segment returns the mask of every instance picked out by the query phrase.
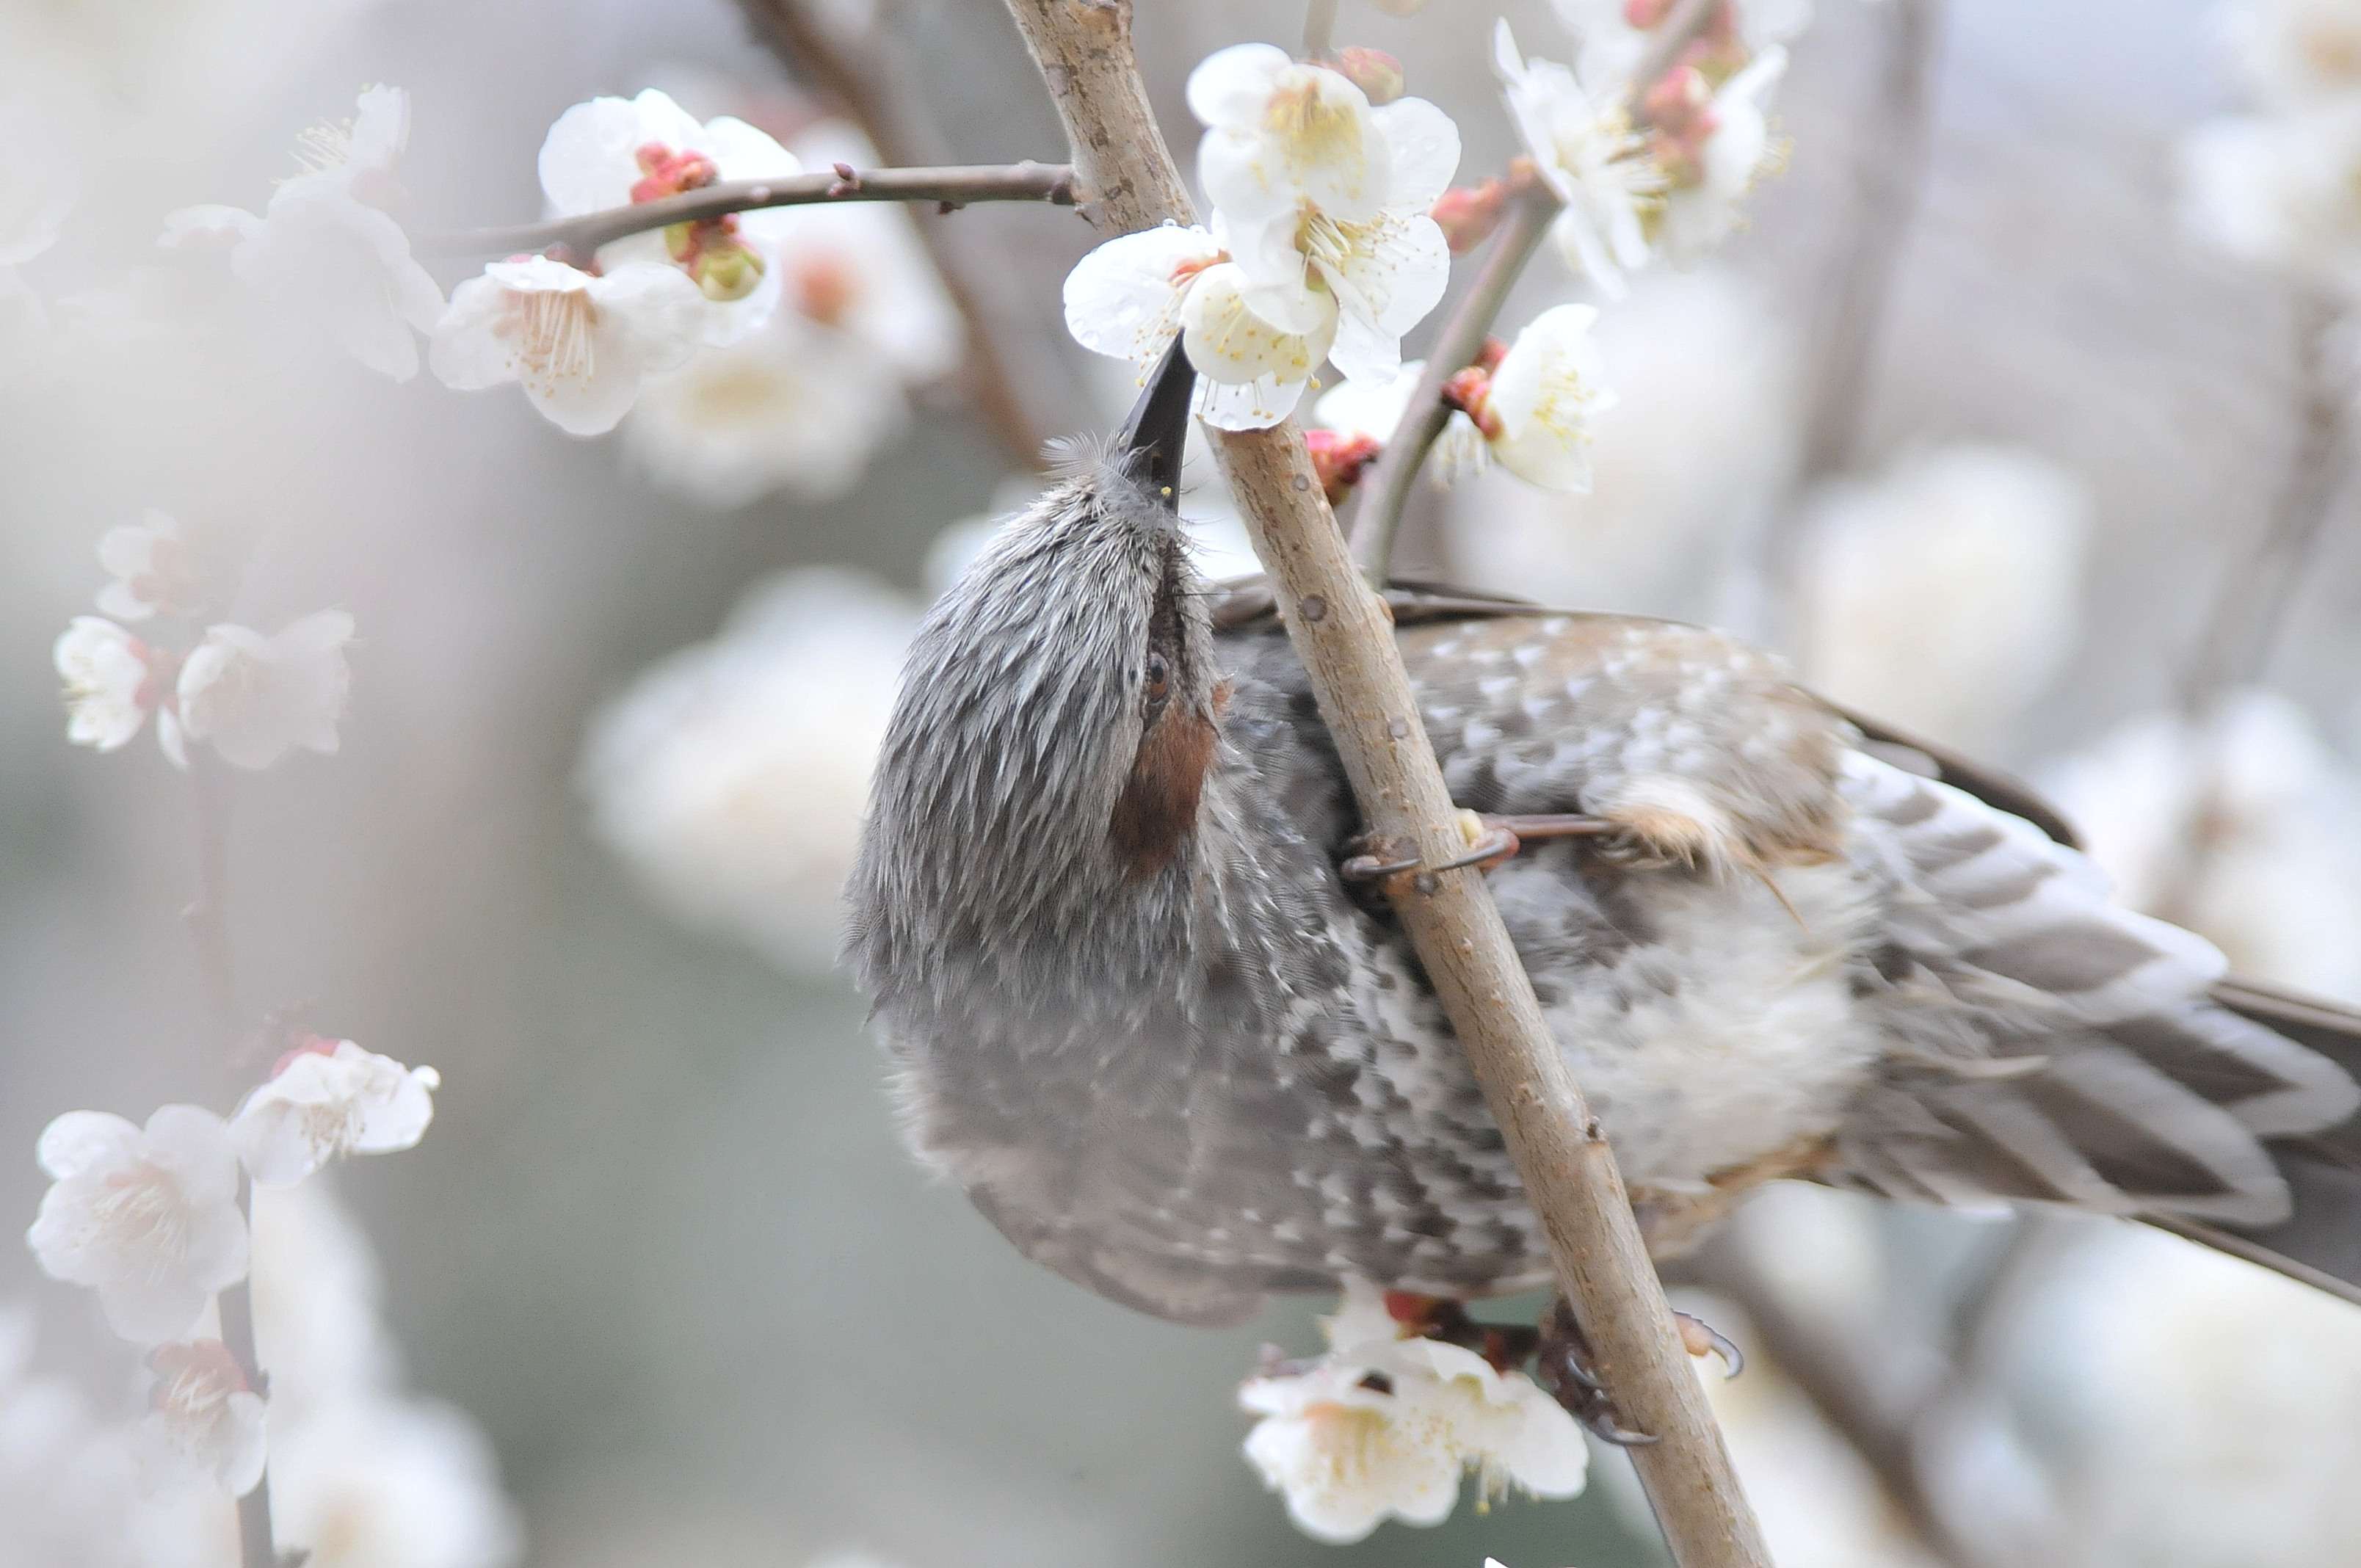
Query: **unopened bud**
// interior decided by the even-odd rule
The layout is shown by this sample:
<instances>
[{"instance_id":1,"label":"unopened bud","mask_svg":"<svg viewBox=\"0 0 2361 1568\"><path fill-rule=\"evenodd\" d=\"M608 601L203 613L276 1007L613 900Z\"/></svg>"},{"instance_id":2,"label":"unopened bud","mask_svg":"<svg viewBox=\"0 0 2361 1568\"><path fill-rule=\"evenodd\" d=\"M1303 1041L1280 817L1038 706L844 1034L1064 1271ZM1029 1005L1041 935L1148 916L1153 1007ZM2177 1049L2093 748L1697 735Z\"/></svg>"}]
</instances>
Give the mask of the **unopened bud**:
<instances>
[{"instance_id":1,"label":"unopened bud","mask_svg":"<svg viewBox=\"0 0 2361 1568\"><path fill-rule=\"evenodd\" d=\"M1488 177L1476 186L1447 188L1430 208L1430 215L1441 228L1453 254L1463 254L1481 244L1496 228L1505 209L1508 188L1500 179Z\"/></svg>"},{"instance_id":2,"label":"unopened bud","mask_svg":"<svg viewBox=\"0 0 2361 1568\"><path fill-rule=\"evenodd\" d=\"M1445 383L1443 400L1466 414L1488 441L1498 438L1501 432L1500 419L1488 407L1491 370L1480 365L1466 367L1454 374Z\"/></svg>"},{"instance_id":3,"label":"unopened bud","mask_svg":"<svg viewBox=\"0 0 2361 1568\"><path fill-rule=\"evenodd\" d=\"M1624 0L1623 16L1626 24L1633 28L1644 30L1654 27L1665 19L1673 7L1674 0Z\"/></svg>"},{"instance_id":4,"label":"unopened bud","mask_svg":"<svg viewBox=\"0 0 2361 1568\"><path fill-rule=\"evenodd\" d=\"M1397 58L1381 50L1354 44L1336 50L1334 67L1362 91L1371 104L1382 105L1401 97L1405 84L1403 67Z\"/></svg>"},{"instance_id":5,"label":"unopened bud","mask_svg":"<svg viewBox=\"0 0 2361 1568\"><path fill-rule=\"evenodd\" d=\"M1331 507L1340 506L1382 449L1379 441L1366 433L1349 434L1315 426L1303 433L1312 464Z\"/></svg>"},{"instance_id":6,"label":"unopened bud","mask_svg":"<svg viewBox=\"0 0 2361 1568\"><path fill-rule=\"evenodd\" d=\"M733 237L703 247L691 272L700 290L709 300L723 302L742 299L754 291L765 272L762 257Z\"/></svg>"}]
</instances>

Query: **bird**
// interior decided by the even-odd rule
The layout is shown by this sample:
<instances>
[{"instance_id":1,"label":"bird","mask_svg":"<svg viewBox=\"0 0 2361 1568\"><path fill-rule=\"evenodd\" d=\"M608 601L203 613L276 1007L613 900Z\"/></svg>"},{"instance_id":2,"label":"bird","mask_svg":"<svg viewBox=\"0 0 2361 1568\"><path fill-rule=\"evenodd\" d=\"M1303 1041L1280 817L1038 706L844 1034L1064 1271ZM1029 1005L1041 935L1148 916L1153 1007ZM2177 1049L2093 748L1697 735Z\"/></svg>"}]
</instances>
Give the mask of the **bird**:
<instances>
[{"instance_id":1,"label":"bird","mask_svg":"<svg viewBox=\"0 0 2361 1568\"><path fill-rule=\"evenodd\" d=\"M1053 480L933 606L911 644L847 889L846 959L869 1002L908 1144L1031 1259L1115 1302L1186 1325L1235 1325L1279 1293L1334 1291L1349 1280L1452 1305L1543 1286L1553 1274L1546 1238L1445 1015L1392 911L1332 738L1267 587L1202 580L1178 517L1193 373L1176 343L1118 435L1068 447ZM2059 1205L2154 1223L2361 1302L2361 1013L2235 979L2202 938L2117 905L2066 824L2021 784L1813 696L1774 658L1710 629L1407 585L1390 589L1397 643L1446 781L1488 863L1449 874L1485 875L1571 1070L1605 1128L1653 1253L1677 1254L1765 1180L1794 1178L1914 1202Z\"/></svg>"}]
</instances>

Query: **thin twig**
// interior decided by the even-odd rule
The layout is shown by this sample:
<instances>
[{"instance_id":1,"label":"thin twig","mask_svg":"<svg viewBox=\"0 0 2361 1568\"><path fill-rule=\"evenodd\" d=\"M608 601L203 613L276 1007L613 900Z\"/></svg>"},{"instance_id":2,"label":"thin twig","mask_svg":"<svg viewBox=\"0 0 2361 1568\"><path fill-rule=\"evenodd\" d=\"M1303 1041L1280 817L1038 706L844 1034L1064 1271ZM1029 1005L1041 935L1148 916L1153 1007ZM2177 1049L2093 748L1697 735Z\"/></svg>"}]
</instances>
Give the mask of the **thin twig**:
<instances>
[{"instance_id":1,"label":"thin twig","mask_svg":"<svg viewBox=\"0 0 2361 1568\"><path fill-rule=\"evenodd\" d=\"M1756 549L1764 624L1756 630L1765 642L1784 643L1795 638L1804 499L1813 488L1852 466L1858 460L1871 367L1887 318L1899 260L1920 206L1931 150L1934 66L1942 27L1941 0L1894 0L1884 7L1881 89L1855 144L1861 167L1848 221L1849 238L1823 297L1815 338L1820 347L1810 378L1798 466L1790 493L1763 530Z\"/></svg>"},{"instance_id":2,"label":"thin twig","mask_svg":"<svg viewBox=\"0 0 2361 1568\"><path fill-rule=\"evenodd\" d=\"M2193 721L2209 718L2230 692L2260 677L2279 641L2290 604L2322 539L2346 470L2345 378L2339 371L2330 337L2337 317L2332 303L2308 293L2297 300L2293 325L2301 386L2301 415L2287 478L2277 499L2268 533L2252 565L2228 572L2180 690L2180 710Z\"/></svg>"},{"instance_id":3,"label":"thin twig","mask_svg":"<svg viewBox=\"0 0 2361 1568\"><path fill-rule=\"evenodd\" d=\"M227 812L214 762L203 756L191 759L196 833L197 894L187 913L217 1047L225 1054L235 1044L240 1025L236 972L227 926ZM253 1390L267 1399L269 1384L258 1359L254 1332L249 1281L242 1280L218 1293L217 1305L222 1342ZM279 1568L268 1471L237 1503L241 1568ZM237 1200L241 1219L250 1229L251 1188L241 1170Z\"/></svg>"},{"instance_id":4,"label":"thin twig","mask_svg":"<svg viewBox=\"0 0 2361 1568\"><path fill-rule=\"evenodd\" d=\"M1475 361L1510 291L1550 228L1560 203L1538 180L1530 180L1510 200L1510 210L1475 279L1438 332L1403 415L1362 487L1364 496L1354 522L1353 542L1369 581L1381 586L1388 578L1392 554L1420 469L1454 411L1444 399L1451 377Z\"/></svg>"},{"instance_id":5,"label":"thin twig","mask_svg":"<svg viewBox=\"0 0 2361 1568\"><path fill-rule=\"evenodd\" d=\"M658 200L534 224L476 230L427 237L419 247L421 254L439 257L500 256L563 249L584 258L618 239L678 224L709 220L738 213L788 206L851 202L887 202L963 204L983 202L1038 202L1071 207L1075 201L1071 168L1028 161L1010 165L885 168L851 171L828 170L768 181L721 181Z\"/></svg>"},{"instance_id":6,"label":"thin twig","mask_svg":"<svg viewBox=\"0 0 2361 1568\"><path fill-rule=\"evenodd\" d=\"M1481 872L1467 870L1392 878L1394 905L1485 1095L1621 1420L1658 1440L1632 1455L1679 1568L1767 1568L1768 1554L1647 1254L1602 1126L1591 1114L1543 1013ZM1361 576L1328 508L1301 432L1291 420L1267 430L1214 433L1215 454L1236 497L1368 828L1393 851L1433 863L1465 855L1466 845L1381 601ZM1094 222L1108 234L1195 219L1195 211L1150 108L1131 45L1131 0L1007 0L1068 131Z\"/></svg>"},{"instance_id":7,"label":"thin twig","mask_svg":"<svg viewBox=\"0 0 2361 1568\"><path fill-rule=\"evenodd\" d=\"M1524 183L1477 279L1439 333L1401 419L1364 487L1367 497L1355 521L1354 541L1368 579L1381 586L1388 578L1393 552L1418 474L1447 424L1451 411L1443 399L1449 379L1474 361L1503 305L1561 207L1555 196L1537 180ZM1626 97L1636 103L1719 12L1728 0L1684 0L1651 34L1648 48L1625 88Z\"/></svg>"},{"instance_id":8,"label":"thin twig","mask_svg":"<svg viewBox=\"0 0 2361 1568\"><path fill-rule=\"evenodd\" d=\"M887 165L906 166L928 164L948 153L923 93L912 90L917 66L884 30L885 11L857 43L816 13L812 0L740 0L741 8L789 67L815 84L862 129ZM1038 469L1051 429L1042 424L1037 407L1042 378L1053 370L1020 333L1004 334L1000 324L1013 318L1008 291L1012 273L1005 256L954 240L945 225L921 217L917 225L919 238L965 328L964 388L982 422L1016 463ZM1048 199L1071 203L1071 185L1061 196Z\"/></svg>"},{"instance_id":9,"label":"thin twig","mask_svg":"<svg viewBox=\"0 0 2361 1568\"><path fill-rule=\"evenodd\" d=\"M1340 0L1308 0L1301 58L1318 60L1331 53Z\"/></svg>"}]
</instances>

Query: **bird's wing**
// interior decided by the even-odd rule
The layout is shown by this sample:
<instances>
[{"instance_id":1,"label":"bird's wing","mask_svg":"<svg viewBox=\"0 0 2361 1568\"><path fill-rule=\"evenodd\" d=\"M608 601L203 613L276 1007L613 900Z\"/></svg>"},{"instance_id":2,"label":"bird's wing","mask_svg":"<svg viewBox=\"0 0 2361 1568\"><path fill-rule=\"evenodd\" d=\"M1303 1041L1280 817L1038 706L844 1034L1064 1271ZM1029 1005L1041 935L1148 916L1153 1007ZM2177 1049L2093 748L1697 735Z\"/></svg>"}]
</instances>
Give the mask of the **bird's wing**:
<instances>
[{"instance_id":1,"label":"bird's wing","mask_svg":"<svg viewBox=\"0 0 2361 1568\"><path fill-rule=\"evenodd\" d=\"M2079 849L2081 839L2065 817L2029 785L2005 773L1839 705L1828 706L1859 730L1865 749L1899 768L1940 781L2034 825L2056 842ZM1681 623L1546 607L1510 596L1430 582L1397 580L1389 585L1386 596L1397 627L1408 627L1455 620L1536 616L1675 625ZM1213 619L1217 630L1242 630L1278 623L1277 601L1266 578L1256 575L1213 585Z\"/></svg>"},{"instance_id":2,"label":"bird's wing","mask_svg":"<svg viewBox=\"0 0 2361 1568\"><path fill-rule=\"evenodd\" d=\"M2303 1222L2352 1231L2356 1207L2342 1200L2333 1217L2302 1213L2321 1188L2289 1162L2311 1158L2361 1105L2361 1089L2340 1061L2293 1036L2292 1021L2263 1006L2260 993L2225 980L2223 956L2202 938L2115 905L2095 864L2022 820L1950 786L1855 752L1847 759L1845 790L1854 808L1859 855L1888 881L1886 938L1862 994L1895 1046L1887 1069L1855 1107L1840 1143L1840 1168L1849 1181L1892 1196L1951 1201L2038 1199L2157 1220L2187 1231L2271 1236ZM2354 1017L2332 1010L2308 1017L2313 1027L2342 1029L2349 1062ZM2361 1249L2349 1246L2342 1266L2355 1273Z\"/></svg>"}]
</instances>

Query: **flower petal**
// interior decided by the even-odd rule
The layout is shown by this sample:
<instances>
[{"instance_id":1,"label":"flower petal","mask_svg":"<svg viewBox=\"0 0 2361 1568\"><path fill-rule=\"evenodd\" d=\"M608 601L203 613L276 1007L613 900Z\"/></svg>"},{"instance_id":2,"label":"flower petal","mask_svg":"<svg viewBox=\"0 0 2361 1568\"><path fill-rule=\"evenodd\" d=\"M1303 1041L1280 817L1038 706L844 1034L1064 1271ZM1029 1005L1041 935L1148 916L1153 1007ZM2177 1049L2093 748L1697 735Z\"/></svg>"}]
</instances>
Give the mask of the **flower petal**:
<instances>
[{"instance_id":1,"label":"flower petal","mask_svg":"<svg viewBox=\"0 0 2361 1568\"><path fill-rule=\"evenodd\" d=\"M1184 269L1202 268L1220 251L1210 235L1202 229L1169 225L1113 238L1084 256L1067 277L1062 296L1068 330L1079 344L1094 352L1144 363L1159 355L1177 325Z\"/></svg>"},{"instance_id":2,"label":"flower petal","mask_svg":"<svg viewBox=\"0 0 2361 1568\"><path fill-rule=\"evenodd\" d=\"M1461 159L1461 137L1456 125L1443 110L1425 99L1403 98L1373 110L1373 115L1389 151L1390 179L1385 203L1389 207L1429 208L1453 181Z\"/></svg>"},{"instance_id":3,"label":"flower petal","mask_svg":"<svg viewBox=\"0 0 2361 1568\"><path fill-rule=\"evenodd\" d=\"M94 1169L126 1163L137 1157L141 1131L126 1118L107 1113L75 1111L58 1115L45 1127L37 1143L36 1157L39 1168L52 1179L61 1180Z\"/></svg>"}]
</instances>

